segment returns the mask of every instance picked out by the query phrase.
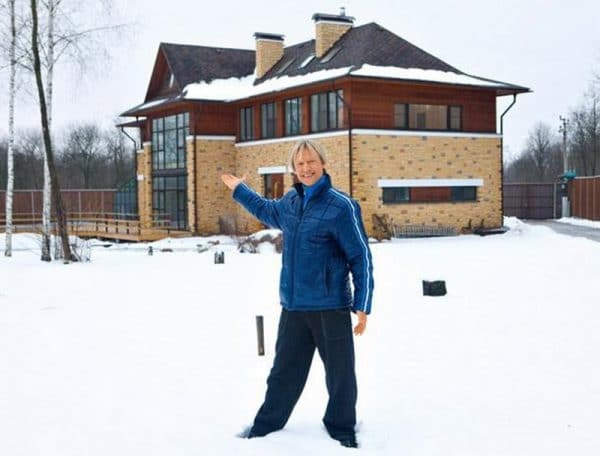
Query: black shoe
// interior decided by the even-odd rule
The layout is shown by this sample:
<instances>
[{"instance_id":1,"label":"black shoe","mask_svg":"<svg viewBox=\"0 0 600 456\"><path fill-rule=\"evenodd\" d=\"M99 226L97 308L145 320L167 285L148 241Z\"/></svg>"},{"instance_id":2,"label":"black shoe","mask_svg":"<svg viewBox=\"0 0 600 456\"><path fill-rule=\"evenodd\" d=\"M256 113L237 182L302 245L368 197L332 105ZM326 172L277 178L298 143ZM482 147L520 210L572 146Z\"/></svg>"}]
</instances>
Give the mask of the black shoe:
<instances>
[{"instance_id":1,"label":"black shoe","mask_svg":"<svg viewBox=\"0 0 600 456\"><path fill-rule=\"evenodd\" d=\"M343 447L352 448L358 448L358 444L355 437L351 437L349 438L340 439L339 441L340 443Z\"/></svg>"}]
</instances>

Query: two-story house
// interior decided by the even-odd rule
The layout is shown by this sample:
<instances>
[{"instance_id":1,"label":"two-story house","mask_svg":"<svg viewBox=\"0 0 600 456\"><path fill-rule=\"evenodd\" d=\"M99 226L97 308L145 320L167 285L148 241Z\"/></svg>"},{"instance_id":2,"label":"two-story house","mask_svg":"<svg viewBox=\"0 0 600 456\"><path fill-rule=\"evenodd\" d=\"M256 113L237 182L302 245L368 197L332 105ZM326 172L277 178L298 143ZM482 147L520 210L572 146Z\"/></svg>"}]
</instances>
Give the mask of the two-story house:
<instances>
[{"instance_id":1,"label":"two-story house","mask_svg":"<svg viewBox=\"0 0 600 456\"><path fill-rule=\"evenodd\" d=\"M248 174L247 182L262 195L277 197L293 184L287 165L288 152L298 139L308 137L321 143L329 153L326 169L335 185L360 202L367 231L373 234L374 220L385 215L397 226L420 226L448 228L457 232L468 226L498 227L502 225L502 137L497 131L496 97L529 92L529 88L469 75L444 62L375 23L353 26L354 18L344 15L314 14L314 39L285 47L283 35L255 33L255 50L232 49L161 43L144 102L121 115L136 118L126 125L139 127L143 144L137 155L138 199L141 227L150 229L155 219L166 215L172 228L193 233L207 234L219 232L224 222L235 218L240 232L260 229L260 224L235 205L220 178L221 173Z\"/></svg>"}]
</instances>

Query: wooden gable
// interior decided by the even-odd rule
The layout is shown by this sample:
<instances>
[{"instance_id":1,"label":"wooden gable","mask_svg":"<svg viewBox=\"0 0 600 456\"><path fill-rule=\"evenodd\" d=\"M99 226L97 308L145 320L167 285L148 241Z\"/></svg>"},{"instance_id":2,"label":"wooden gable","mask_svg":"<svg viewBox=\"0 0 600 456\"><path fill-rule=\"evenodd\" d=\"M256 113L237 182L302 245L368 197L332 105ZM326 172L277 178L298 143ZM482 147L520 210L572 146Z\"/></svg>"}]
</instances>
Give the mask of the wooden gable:
<instances>
[{"instance_id":1,"label":"wooden gable","mask_svg":"<svg viewBox=\"0 0 600 456\"><path fill-rule=\"evenodd\" d=\"M181 93L181 88L172 70L161 46L158 50L149 84L144 102L150 101L154 99L176 94Z\"/></svg>"}]
</instances>

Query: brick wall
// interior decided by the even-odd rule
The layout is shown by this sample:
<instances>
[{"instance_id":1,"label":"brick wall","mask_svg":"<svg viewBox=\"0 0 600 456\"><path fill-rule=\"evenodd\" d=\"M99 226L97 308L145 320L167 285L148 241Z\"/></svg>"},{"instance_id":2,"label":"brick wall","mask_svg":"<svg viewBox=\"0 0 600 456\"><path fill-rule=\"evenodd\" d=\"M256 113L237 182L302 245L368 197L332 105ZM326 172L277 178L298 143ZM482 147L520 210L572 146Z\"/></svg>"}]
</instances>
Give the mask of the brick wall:
<instances>
[{"instance_id":1,"label":"brick wall","mask_svg":"<svg viewBox=\"0 0 600 456\"><path fill-rule=\"evenodd\" d=\"M316 39L315 42L315 54L317 58L322 57L341 37L345 33L351 28L351 24L338 24L326 22L317 22L315 26Z\"/></svg>"},{"instance_id":2,"label":"brick wall","mask_svg":"<svg viewBox=\"0 0 600 456\"><path fill-rule=\"evenodd\" d=\"M425 225L453 227L458 231L470 222L475 228L483 221L485 227L502 227L501 192L500 172L501 168L500 139L495 137L396 136L391 135L355 135L353 139L353 170L354 174L353 197L360 202L367 231L373 232L372 214L387 214L399 225ZM377 186L377 179L416 179L419 178L483 178L483 187L478 187L477 196L478 202L469 202L382 204L382 189Z\"/></svg>"},{"instance_id":3,"label":"brick wall","mask_svg":"<svg viewBox=\"0 0 600 456\"><path fill-rule=\"evenodd\" d=\"M143 176L143 180L138 180L138 208L141 228L152 228L152 179L151 175L152 165L152 152L151 154L152 147L150 142L143 143L143 149L138 151L137 162L137 176Z\"/></svg>"},{"instance_id":4,"label":"brick wall","mask_svg":"<svg viewBox=\"0 0 600 456\"><path fill-rule=\"evenodd\" d=\"M192 186L188 180L188 198L191 191L195 197L188 200L188 210L196 231L203 235L219 233L219 217L234 217L236 213L235 204L231 197L231 192L222 182L221 175L225 173L236 173L234 139L209 139L195 138L196 149L195 154L195 173L189 173L195 175L195 182ZM193 141L189 141L188 146L188 157L193 157ZM194 202L191 200L195 200L195 211L192 210ZM188 171L190 163L188 158Z\"/></svg>"},{"instance_id":5,"label":"brick wall","mask_svg":"<svg viewBox=\"0 0 600 456\"><path fill-rule=\"evenodd\" d=\"M272 66L280 60L283 55L283 42L281 41L273 40L257 39L256 44L256 68L257 78L261 78Z\"/></svg>"}]
</instances>

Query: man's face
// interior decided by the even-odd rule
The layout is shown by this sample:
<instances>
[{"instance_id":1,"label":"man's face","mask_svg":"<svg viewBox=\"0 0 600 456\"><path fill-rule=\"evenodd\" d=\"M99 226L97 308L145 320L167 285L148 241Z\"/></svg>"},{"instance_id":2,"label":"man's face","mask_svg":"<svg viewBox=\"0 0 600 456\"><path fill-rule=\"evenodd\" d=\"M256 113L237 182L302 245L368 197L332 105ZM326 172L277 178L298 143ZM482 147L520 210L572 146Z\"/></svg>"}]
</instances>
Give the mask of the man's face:
<instances>
[{"instance_id":1,"label":"man's face","mask_svg":"<svg viewBox=\"0 0 600 456\"><path fill-rule=\"evenodd\" d=\"M314 185L324 173L324 167L317 153L311 149L307 148L303 148L296 156L294 160L295 173L302 184L309 186Z\"/></svg>"}]
</instances>

